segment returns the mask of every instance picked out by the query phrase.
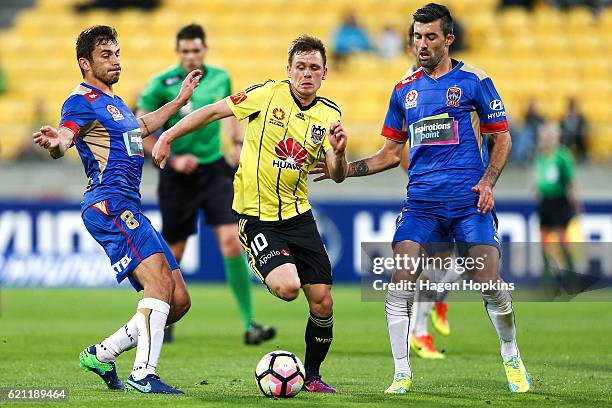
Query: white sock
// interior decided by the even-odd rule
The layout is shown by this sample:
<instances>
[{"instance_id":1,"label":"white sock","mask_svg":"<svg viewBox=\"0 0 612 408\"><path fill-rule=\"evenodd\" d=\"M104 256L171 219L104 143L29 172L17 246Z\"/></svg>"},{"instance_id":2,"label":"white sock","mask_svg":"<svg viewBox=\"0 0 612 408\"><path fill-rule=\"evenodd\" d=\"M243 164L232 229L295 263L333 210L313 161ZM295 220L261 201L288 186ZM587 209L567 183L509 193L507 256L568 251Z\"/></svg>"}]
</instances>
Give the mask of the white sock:
<instances>
[{"instance_id":1,"label":"white sock","mask_svg":"<svg viewBox=\"0 0 612 408\"><path fill-rule=\"evenodd\" d=\"M136 320L138 328L138 341L136 355L132 375L135 380L139 380L150 374L155 374L163 342L165 325L170 309L170 305L160 300L152 298L144 298L138 304L138 309L136 315Z\"/></svg>"},{"instance_id":2,"label":"white sock","mask_svg":"<svg viewBox=\"0 0 612 408\"><path fill-rule=\"evenodd\" d=\"M445 283L452 283L460 281L464 278L464 275L456 272L452 270L449 270L445 271L441 271L442 275L438 275L441 276L440 282Z\"/></svg>"},{"instance_id":3,"label":"white sock","mask_svg":"<svg viewBox=\"0 0 612 408\"><path fill-rule=\"evenodd\" d=\"M461 281L465 276L457 273L452 270L448 270L443 272L442 279L439 281L444 284L449 283L453 283ZM444 303L450 291L445 289L443 292L438 292L436 301Z\"/></svg>"},{"instance_id":4,"label":"white sock","mask_svg":"<svg viewBox=\"0 0 612 408\"><path fill-rule=\"evenodd\" d=\"M118 355L125 351L129 350L136 346L138 338L138 328L136 322L136 315L134 315L127 323L96 346L96 354L98 359L103 362L114 362Z\"/></svg>"},{"instance_id":5,"label":"white sock","mask_svg":"<svg viewBox=\"0 0 612 408\"><path fill-rule=\"evenodd\" d=\"M413 312L411 320L411 326L410 333L418 337L423 336L428 334L428 319L432 309L434 302L432 301L415 301L413 308Z\"/></svg>"},{"instance_id":6,"label":"white sock","mask_svg":"<svg viewBox=\"0 0 612 408\"><path fill-rule=\"evenodd\" d=\"M411 309L414 297L414 292L402 291L388 291L386 296L385 307L388 330L392 353L395 365L395 374L405 373L412 379L412 373L409 361L408 346L407 341L409 330Z\"/></svg>"},{"instance_id":7,"label":"white sock","mask_svg":"<svg viewBox=\"0 0 612 408\"><path fill-rule=\"evenodd\" d=\"M511 297L508 291L498 291L490 294L483 293L487 313L498 335L500 342L501 355L503 359L507 359L513 356L521 357L516 340L516 330L512 305Z\"/></svg>"},{"instance_id":8,"label":"white sock","mask_svg":"<svg viewBox=\"0 0 612 408\"><path fill-rule=\"evenodd\" d=\"M428 321L434 302L435 296L435 292L420 289L419 281L428 281L431 283L437 283L436 278L441 275L427 266L423 271L416 286L415 296L415 300L412 311L410 333L416 336L422 336L428 334Z\"/></svg>"}]
</instances>

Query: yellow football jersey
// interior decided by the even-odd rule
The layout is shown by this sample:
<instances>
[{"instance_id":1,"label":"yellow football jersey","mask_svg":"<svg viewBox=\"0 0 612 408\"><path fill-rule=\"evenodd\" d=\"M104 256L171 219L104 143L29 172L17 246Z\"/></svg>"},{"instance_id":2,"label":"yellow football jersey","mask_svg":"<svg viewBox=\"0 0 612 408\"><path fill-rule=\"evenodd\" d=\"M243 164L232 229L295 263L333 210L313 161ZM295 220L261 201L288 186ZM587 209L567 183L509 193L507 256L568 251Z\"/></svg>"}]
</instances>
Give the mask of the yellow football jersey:
<instances>
[{"instance_id":1,"label":"yellow football jersey","mask_svg":"<svg viewBox=\"0 0 612 408\"><path fill-rule=\"evenodd\" d=\"M308 211L311 207L307 197L307 177L309 172L331 147L327 137L331 123L340 120L341 112L335 103L323 97L317 97L309 106L303 107L291 92L289 81L270 81L252 86L243 91L225 98L226 102L236 117L241 120L248 118L248 123L239 165L234 181L234 192L233 209L236 213L257 217L263 221L285 220Z\"/></svg>"}]
</instances>

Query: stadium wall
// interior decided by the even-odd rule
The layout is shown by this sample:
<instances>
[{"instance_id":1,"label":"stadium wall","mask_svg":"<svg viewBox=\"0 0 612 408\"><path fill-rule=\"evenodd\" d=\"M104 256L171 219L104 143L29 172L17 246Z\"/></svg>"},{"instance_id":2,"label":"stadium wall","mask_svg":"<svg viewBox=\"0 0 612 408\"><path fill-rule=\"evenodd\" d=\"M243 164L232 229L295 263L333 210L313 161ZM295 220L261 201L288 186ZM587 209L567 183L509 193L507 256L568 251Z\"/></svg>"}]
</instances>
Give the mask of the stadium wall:
<instances>
[{"instance_id":1,"label":"stadium wall","mask_svg":"<svg viewBox=\"0 0 612 408\"><path fill-rule=\"evenodd\" d=\"M114 273L105 254L83 227L78 201L63 201L0 200L0 282L3 286L88 287L115 285ZM334 281L339 282L357 282L360 278L361 243L387 241L391 239L395 226L395 220L402 204L396 200L366 201L317 201L313 203L316 217L334 268ZM215 243L214 233L199 219L200 233L190 239L182 266L187 281L224 281L222 259ZM539 241L538 221L534 202L529 200L502 200L497 203L499 219L499 231L503 241L517 243ZM586 213L581 217L581 235L573 238L587 241L612 242L612 200L602 201L586 201L585 206ZM541 265L538 245L528 245L524 255L504 264L503 274L507 280L524 283L541 275ZM156 205L148 202L142 208L155 227L159 228L161 221ZM601 273L612 280L612 268L609 253L600 260Z\"/></svg>"}]
</instances>

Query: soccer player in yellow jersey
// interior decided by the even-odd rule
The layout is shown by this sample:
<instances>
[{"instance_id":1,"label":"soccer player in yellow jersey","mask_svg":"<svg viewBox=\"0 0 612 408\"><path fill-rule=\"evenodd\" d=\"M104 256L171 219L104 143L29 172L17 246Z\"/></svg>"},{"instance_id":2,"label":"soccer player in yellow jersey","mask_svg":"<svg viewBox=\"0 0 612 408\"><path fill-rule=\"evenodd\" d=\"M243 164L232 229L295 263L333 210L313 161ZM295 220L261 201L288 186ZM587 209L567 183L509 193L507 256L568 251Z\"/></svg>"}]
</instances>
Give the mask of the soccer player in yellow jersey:
<instances>
[{"instance_id":1,"label":"soccer player in yellow jersey","mask_svg":"<svg viewBox=\"0 0 612 408\"><path fill-rule=\"evenodd\" d=\"M232 115L241 120L249 118L239 165L234 181L233 211L239 215L239 233L241 242L249 256L249 262L253 271L275 296L287 301L296 300L301 286L308 301L310 312L305 335L306 346L305 361L306 378L305 387L307 391L334 393L335 389L321 380L319 369L331 345L333 324L331 287L332 283L331 265L315 223L307 196L307 175L324 154L331 178L338 183L345 179L348 169L345 152L348 137L339 121L341 114L337 105L328 99L316 95L327 74L325 46L318 38L303 35L292 42L288 52L288 80L277 82L269 80L194 111L161 135L153 149L153 158L160 167L164 167L170 153L170 143L180 137L212 122Z\"/></svg>"}]
</instances>

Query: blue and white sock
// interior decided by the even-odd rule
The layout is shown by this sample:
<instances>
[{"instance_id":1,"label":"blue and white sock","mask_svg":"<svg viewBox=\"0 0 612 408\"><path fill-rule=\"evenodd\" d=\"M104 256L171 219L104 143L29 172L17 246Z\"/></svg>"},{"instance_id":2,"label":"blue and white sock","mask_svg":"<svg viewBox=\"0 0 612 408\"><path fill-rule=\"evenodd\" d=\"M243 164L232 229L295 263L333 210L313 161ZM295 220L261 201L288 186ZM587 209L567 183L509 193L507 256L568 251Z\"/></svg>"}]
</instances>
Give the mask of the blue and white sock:
<instances>
[{"instance_id":1,"label":"blue and white sock","mask_svg":"<svg viewBox=\"0 0 612 408\"><path fill-rule=\"evenodd\" d=\"M170 309L170 305L163 301L152 298L144 298L138 304L138 310L136 314L136 320L138 328L138 341L136 355L132 375L135 380L139 380L150 374L155 374L163 343L165 325Z\"/></svg>"},{"instance_id":2,"label":"blue and white sock","mask_svg":"<svg viewBox=\"0 0 612 408\"><path fill-rule=\"evenodd\" d=\"M127 323L96 346L96 354L98 359L103 362L114 362L117 357L123 352L131 349L136 346L138 339L137 315L134 315Z\"/></svg>"}]
</instances>

